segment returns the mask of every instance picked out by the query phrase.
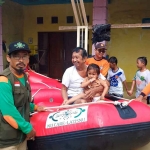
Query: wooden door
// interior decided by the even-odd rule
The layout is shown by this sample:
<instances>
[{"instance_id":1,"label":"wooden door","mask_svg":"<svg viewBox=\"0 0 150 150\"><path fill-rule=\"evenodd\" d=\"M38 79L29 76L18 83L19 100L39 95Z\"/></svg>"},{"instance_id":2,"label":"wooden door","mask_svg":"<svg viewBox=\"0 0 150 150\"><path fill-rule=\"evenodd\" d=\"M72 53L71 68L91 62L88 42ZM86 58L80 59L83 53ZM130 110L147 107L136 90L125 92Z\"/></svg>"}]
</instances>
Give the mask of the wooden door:
<instances>
[{"instance_id":1,"label":"wooden door","mask_svg":"<svg viewBox=\"0 0 150 150\"><path fill-rule=\"evenodd\" d=\"M64 32L64 71L69 67L73 65L72 62L72 50L76 47L77 39L77 32Z\"/></svg>"},{"instance_id":2,"label":"wooden door","mask_svg":"<svg viewBox=\"0 0 150 150\"><path fill-rule=\"evenodd\" d=\"M49 66L48 59L49 47L49 43L48 39L49 37L49 33L47 32L39 32L38 35L38 57L39 61L38 59L39 69L39 73L46 75L48 75L48 70Z\"/></svg>"},{"instance_id":3,"label":"wooden door","mask_svg":"<svg viewBox=\"0 0 150 150\"><path fill-rule=\"evenodd\" d=\"M39 64L40 70L39 72L48 76L52 78L56 78L61 80L64 72L68 67L72 66L72 51L76 46L76 39L77 37L76 32L39 32L38 35L38 43L39 51L38 49L39 56L39 60L40 60Z\"/></svg>"},{"instance_id":4,"label":"wooden door","mask_svg":"<svg viewBox=\"0 0 150 150\"><path fill-rule=\"evenodd\" d=\"M63 33L59 32L53 32L49 33L49 77L59 79L61 80L62 79L63 69L63 62L64 58L63 53L64 48L63 43Z\"/></svg>"}]
</instances>

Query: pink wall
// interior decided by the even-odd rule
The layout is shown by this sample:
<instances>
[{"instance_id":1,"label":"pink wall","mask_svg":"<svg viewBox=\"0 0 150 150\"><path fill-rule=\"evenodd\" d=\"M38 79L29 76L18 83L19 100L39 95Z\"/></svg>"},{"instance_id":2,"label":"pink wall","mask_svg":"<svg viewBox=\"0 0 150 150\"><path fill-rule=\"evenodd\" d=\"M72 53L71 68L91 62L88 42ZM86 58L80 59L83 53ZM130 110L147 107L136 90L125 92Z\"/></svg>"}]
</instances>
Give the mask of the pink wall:
<instances>
[{"instance_id":1,"label":"pink wall","mask_svg":"<svg viewBox=\"0 0 150 150\"><path fill-rule=\"evenodd\" d=\"M2 6L0 6L0 72L4 71L3 70L3 60L2 47Z\"/></svg>"},{"instance_id":2,"label":"pink wall","mask_svg":"<svg viewBox=\"0 0 150 150\"><path fill-rule=\"evenodd\" d=\"M100 24L106 24L107 22L107 0L93 0L93 25ZM92 46L92 54L93 56L95 52L94 51L94 46Z\"/></svg>"}]
</instances>

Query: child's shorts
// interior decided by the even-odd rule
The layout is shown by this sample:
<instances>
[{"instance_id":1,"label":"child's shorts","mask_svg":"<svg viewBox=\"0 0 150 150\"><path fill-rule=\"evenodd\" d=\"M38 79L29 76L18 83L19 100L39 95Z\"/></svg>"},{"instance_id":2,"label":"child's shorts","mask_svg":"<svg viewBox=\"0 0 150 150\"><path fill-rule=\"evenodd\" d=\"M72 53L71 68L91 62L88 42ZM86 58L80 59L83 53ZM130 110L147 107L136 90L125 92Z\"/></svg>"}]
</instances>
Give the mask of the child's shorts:
<instances>
[{"instance_id":1,"label":"child's shorts","mask_svg":"<svg viewBox=\"0 0 150 150\"><path fill-rule=\"evenodd\" d=\"M96 96L98 97L94 97L92 101L92 102L96 102L96 101L100 100L100 96Z\"/></svg>"}]
</instances>

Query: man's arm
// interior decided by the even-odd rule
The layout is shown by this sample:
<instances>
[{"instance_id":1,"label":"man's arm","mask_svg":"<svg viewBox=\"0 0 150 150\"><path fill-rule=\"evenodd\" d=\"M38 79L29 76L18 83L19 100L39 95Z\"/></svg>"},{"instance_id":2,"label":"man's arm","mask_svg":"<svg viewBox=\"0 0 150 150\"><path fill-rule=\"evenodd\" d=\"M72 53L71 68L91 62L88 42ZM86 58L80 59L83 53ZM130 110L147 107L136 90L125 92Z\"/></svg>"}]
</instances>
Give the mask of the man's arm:
<instances>
[{"instance_id":1,"label":"man's arm","mask_svg":"<svg viewBox=\"0 0 150 150\"><path fill-rule=\"evenodd\" d=\"M108 80L104 80L106 83L109 89L110 85L110 82Z\"/></svg>"},{"instance_id":2,"label":"man's arm","mask_svg":"<svg viewBox=\"0 0 150 150\"><path fill-rule=\"evenodd\" d=\"M13 128L21 130L23 133L27 134L31 132L32 130L32 125L24 119L18 111L14 104L14 101L12 93L12 87L10 81L5 77L1 76L0 79L0 92L1 90L0 95L1 98L0 103L0 110L3 116L3 117Z\"/></svg>"},{"instance_id":3,"label":"man's arm","mask_svg":"<svg viewBox=\"0 0 150 150\"><path fill-rule=\"evenodd\" d=\"M63 75L62 80L62 87L61 91L62 95L64 101L63 101L62 105L66 103L68 100L68 96L67 92L70 82L70 74L72 73L72 69L70 72L69 68L67 69L66 70Z\"/></svg>"},{"instance_id":4,"label":"man's arm","mask_svg":"<svg viewBox=\"0 0 150 150\"><path fill-rule=\"evenodd\" d=\"M46 111L45 106L42 106L38 105L40 106L33 104L35 103L30 103L30 112L38 111L38 112L42 111Z\"/></svg>"},{"instance_id":5,"label":"man's arm","mask_svg":"<svg viewBox=\"0 0 150 150\"><path fill-rule=\"evenodd\" d=\"M140 96L136 98L137 100L142 101L143 97L148 96L146 95L150 94L150 82L142 91L140 95L138 95Z\"/></svg>"},{"instance_id":6,"label":"man's arm","mask_svg":"<svg viewBox=\"0 0 150 150\"><path fill-rule=\"evenodd\" d=\"M68 100L67 87L66 86L62 84L62 88L61 91L64 102L63 100L63 104L65 104Z\"/></svg>"},{"instance_id":7,"label":"man's arm","mask_svg":"<svg viewBox=\"0 0 150 150\"><path fill-rule=\"evenodd\" d=\"M102 84L104 88L100 99L102 99L103 100L108 91L108 86L106 82L106 81L101 80L101 84Z\"/></svg>"},{"instance_id":8,"label":"man's arm","mask_svg":"<svg viewBox=\"0 0 150 150\"><path fill-rule=\"evenodd\" d=\"M141 95L146 96L149 94L150 94L150 83L142 90Z\"/></svg>"},{"instance_id":9,"label":"man's arm","mask_svg":"<svg viewBox=\"0 0 150 150\"><path fill-rule=\"evenodd\" d=\"M85 99L89 99L93 98L96 94L97 93L98 93L103 91L103 87L102 86L98 86L98 87L93 88L87 91L89 92L86 92L85 97Z\"/></svg>"}]
</instances>

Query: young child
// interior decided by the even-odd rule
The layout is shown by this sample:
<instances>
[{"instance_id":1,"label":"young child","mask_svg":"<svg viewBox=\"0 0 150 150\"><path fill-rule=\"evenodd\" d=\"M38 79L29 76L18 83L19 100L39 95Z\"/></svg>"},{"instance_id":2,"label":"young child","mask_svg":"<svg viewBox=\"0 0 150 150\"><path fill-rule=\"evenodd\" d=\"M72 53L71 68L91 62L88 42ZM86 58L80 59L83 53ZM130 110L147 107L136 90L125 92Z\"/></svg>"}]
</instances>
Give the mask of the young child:
<instances>
[{"instance_id":1,"label":"young child","mask_svg":"<svg viewBox=\"0 0 150 150\"><path fill-rule=\"evenodd\" d=\"M108 61L109 61L110 66L110 70L109 68L107 79L110 83L109 94L119 97L123 97L123 84L126 90L127 92L128 90L126 82L126 78L123 70L117 66L118 61L116 57L110 57Z\"/></svg>"},{"instance_id":2,"label":"young child","mask_svg":"<svg viewBox=\"0 0 150 150\"><path fill-rule=\"evenodd\" d=\"M96 93L96 95L92 98L94 99L86 99L85 102L93 102L91 101L95 102L99 100L103 100L104 98L104 97L108 91L108 87L107 83L103 80L98 78L100 73L100 69L98 65L94 64L90 64L87 69L87 76L81 84L81 87L84 88L84 93L82 93L68 100L65 104L66 105L71 104L75 104L76 102L76 100L80 99L84 99L85 93L92 88L100 86L102 86L103 90L102 92Z\"/></svg>"},{"instance_id":3,"label":"young child","mask_svg":"<svg viewBox=\"0 0 150 150\"><path fill-rule=\"evenodd\" d=\"M131 88L128 92L128 94L131 96L133 93L133 91L136 83L136 92L135 97L137 98L140 94L144 88L149 82L150 84L150 71L146 68L147 62L147 58L145 57L138 57L137 60L137 68L139 69L136 73L132 82ZM146 98L145 99L143 97L143 102L147 103L146 102L146 99L147 99L148 102L149 96Z\"/></svg>"}]
</instances>

